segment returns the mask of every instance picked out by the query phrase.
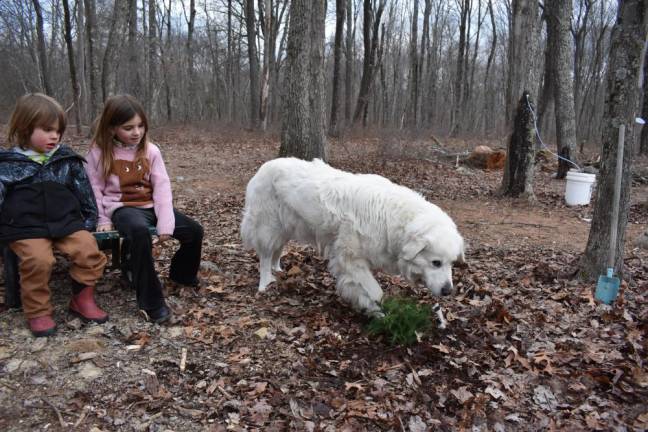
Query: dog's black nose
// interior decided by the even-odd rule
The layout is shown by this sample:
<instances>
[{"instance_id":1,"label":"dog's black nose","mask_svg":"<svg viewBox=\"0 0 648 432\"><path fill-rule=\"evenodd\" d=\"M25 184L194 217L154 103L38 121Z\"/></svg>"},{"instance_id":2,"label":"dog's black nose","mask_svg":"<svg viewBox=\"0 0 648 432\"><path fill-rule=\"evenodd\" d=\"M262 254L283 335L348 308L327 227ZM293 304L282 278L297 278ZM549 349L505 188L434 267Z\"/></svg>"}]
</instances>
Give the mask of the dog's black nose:
<instances>
[{"instance_id":1,"label":"dog's black nose","mask_svg":"<svg viewBox=\"0 0 648 432\"><path fill-rule=\"evenodd\" d=\"M452 291L452 284L449 282L443 286L441 290L441 294L444 296L450 295Z\"/></svg>"}]
</instances>

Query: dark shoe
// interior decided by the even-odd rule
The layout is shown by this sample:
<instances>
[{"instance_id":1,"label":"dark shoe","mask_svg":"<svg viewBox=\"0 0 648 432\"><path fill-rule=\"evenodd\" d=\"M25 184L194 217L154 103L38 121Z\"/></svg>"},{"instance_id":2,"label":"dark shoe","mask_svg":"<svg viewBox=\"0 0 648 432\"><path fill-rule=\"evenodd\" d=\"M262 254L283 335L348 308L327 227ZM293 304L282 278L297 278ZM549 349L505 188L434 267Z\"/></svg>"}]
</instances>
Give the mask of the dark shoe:
<instances>
[{"instance_id":1,"label":"dark shoe","mask_svg":"<svg viewBox=\"0 0 648 432\"><path fill-rule=\"evenodd\" d=\"M97 306L94 297L94 287L90 286L86 286L77 294L73 296L70 302L69 309L70 313L78 317L85 322L89 322L102 323L106 322L109 318L108 314Z\"/></svg>"},{"instance_id":2,"label":"dark shoe","mask_svg":"<svg viewBox=\"0 0 648 432\"><path fill-rule=\"evenodd\" d=\"M147 321L159 324L169 320L172 314L171 310L165 305L164 305L159 308L147 311L142 309L140 311L144 317Z\"/></svg>"},{"instance_id":3,"label":"dark shoe","mask_svg":"<svg viewBox=\"0 0 648 432\"><path fill-rule=\"evenodd\" d=\"M197 288L201 287L203 283L201 279L196 277L192 280L187 282L183 282L175 280L171 278L170 277L170 281L177 285L195 288Z\"/></svg>"},{"instance_id":4,"label":"dark shoe","mask_svg":"<svg viewBox=\"0 0 648 432\"><path fill-rule=\"evenodd\" d=\"M28 319L28 325L32 334L36 337L44 337L54 335L56 332L56 325L51 316L51 315L44 316Z\"/></svg>"}]
</instances>

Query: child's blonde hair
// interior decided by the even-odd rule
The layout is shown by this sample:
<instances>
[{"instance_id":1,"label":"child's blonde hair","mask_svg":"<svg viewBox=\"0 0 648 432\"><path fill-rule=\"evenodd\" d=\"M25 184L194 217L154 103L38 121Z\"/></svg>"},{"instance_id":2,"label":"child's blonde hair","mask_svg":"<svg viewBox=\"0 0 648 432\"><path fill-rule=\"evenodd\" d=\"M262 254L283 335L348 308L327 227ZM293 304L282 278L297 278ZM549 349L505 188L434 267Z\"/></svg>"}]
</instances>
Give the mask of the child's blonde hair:
<instances>
[{"instance_id":1,"label":"child's blonde hair","mask_svg":"<svg viewBox=\"0 0 648 432\"><path fill-rule=\"evenodd\" d=\"M35 128L40 127L50 127L53 123L58 122L58 131L61 137L66 129L66 118L64 110L56 100L46 95L39 93L30 93L19 98L14 109L10 119L7 138L9 143L15 143L23 149L29 148L30 138Z\"/></svg>"},{"instance_id":2,"label":"child's blonde hair","mask_svg":"<svg viewBox=\"0 0 648 432\"><path fill-rule=\"evenodd\" d=\"M114 129L132 119L135 115L139 115L145 128L144 134L137 148L136 160L145 162L148 140L147 136L149 127L147 117L141 104L132 96L127 94L110 96L105 102L103 111L97 122L93 138L94 144L101 150L101 171L105 179L109 176L114 159L113 149Z\"/></svg>"}]
</instances>

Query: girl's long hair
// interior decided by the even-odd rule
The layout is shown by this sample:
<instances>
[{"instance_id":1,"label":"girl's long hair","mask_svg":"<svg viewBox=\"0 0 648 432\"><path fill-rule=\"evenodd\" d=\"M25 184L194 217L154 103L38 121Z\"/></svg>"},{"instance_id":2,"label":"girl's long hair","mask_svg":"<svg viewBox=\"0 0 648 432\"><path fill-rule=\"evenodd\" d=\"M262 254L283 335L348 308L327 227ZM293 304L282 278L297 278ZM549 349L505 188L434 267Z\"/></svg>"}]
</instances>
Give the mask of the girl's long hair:
<instances>
[{"instance_id":1,"label":"girl's long hair","mask_svg":"<svg viewBox=\"0 0 648 432\"><path fill-rule=\"evenodd\" d=\"M137 147L136 156L135 160L141 162L145 163L148 140L148 130L149 130L147 117L142 106L137 99L132 96L127 94L110 96L105 102L103 111L97 123L93 138L94 144L101 150L101 156L100 161L102 173L105 179L110 175L111 169L114 159L113 147L114 129L132 119L135 115L139 115L144 125L145 130L141 140Z\"/></svg>"}]
</instances>

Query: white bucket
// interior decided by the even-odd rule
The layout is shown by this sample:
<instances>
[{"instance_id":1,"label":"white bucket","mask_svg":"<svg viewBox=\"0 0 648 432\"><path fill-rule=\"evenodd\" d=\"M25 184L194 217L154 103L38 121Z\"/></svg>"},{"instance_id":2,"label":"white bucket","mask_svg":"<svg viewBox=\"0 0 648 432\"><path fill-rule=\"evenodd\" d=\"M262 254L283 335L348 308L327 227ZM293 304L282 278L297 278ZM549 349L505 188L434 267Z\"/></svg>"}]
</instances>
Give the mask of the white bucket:
<instances>
[{"instance_id":1,"label":"white bucket","mask_svg":"<svg viewBox=\"0 0 648 432\"><path fill-rule=\"evenodd\" d=\"M593 187L596 178L595 174L582 173L571 169L566 176L566 180L565 201L568 206L583 205L588 205L590 202Z\"/></svg>"}]
</instances>

